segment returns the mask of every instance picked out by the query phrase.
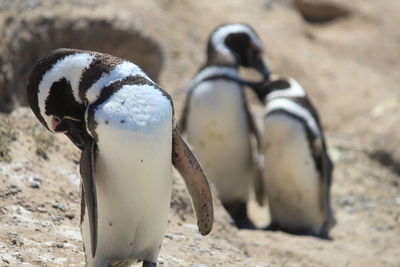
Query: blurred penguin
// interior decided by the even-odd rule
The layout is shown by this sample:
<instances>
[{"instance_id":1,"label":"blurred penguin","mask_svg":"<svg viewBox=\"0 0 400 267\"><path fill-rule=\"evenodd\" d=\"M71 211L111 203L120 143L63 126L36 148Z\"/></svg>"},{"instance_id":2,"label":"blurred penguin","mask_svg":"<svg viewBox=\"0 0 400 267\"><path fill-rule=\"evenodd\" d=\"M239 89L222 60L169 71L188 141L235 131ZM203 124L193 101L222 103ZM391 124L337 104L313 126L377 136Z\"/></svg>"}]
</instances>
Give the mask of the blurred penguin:
<instances>
[{"instance_id":1,"label":"blurred penguin","mask_svg":"<svg viewBox=\"0 0 400 267\"><path fill-rule=\"evenodd\" d=\"M271 220L268 230L280 230L292 233L318 236L322 238L329 238L329 230L336 224L330 201L330 191L332 178L333 164L329 156L322 127L316 110L312 104L302 86L295 79L289 78L287 79L273 79L261 86L255 91L261 101L265 102L264 125L264 144L263 154L265 166L265 178L264 182L268 200Z\"/></svg>"},{"instance_id":2,"label":"blurred penguin","mask_svg":"<svg viewBox=\"0 0 400 267\"><path fill-rule=\"evenodd\" d=\"M186 131L188 140L199 159L208 177L215 185L224 206L231 216L238 228L254 229L254 225L247 216L247 204L249 196L249 188L253 183L253 179L262 176L255 163L251 139L253 135L260 147L260 140L256 125L250 112L244 92L244 86L249 84L240 78L238 68L241 66L255 69L266 78L270 75L262 59L262 42L256 33L249 25L236 23L238 24L228 24L217 27L211 34L208 42L207 61L191 82L179 126L181 131Z\"/></svg>"}]
</instances>

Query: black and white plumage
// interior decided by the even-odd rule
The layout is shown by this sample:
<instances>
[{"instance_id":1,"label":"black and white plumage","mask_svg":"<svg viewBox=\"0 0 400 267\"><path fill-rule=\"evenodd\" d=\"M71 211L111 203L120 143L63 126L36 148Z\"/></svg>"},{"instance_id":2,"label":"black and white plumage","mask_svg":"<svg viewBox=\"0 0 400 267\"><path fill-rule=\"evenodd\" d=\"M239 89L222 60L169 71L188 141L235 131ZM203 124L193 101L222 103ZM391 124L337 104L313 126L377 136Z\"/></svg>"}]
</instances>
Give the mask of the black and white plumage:
<instances>
[{"instance_id":1,"label":"black and white plumage","mask_svg":"<svg viewBox=\"0 0 400 267\"><path fill-rule=\"evenodd\" d=\"M44 126L54 133L65 133L82 152L80 167L82 179L82 215L81 222L86 261L88 266L111 266L139 261L144 261L143 266L156 266L156 262L166 227L171 194L172 178L171 169L173 164L183 176L192 198L200 232L205 235L210 232L213 220L213 211L211 195L206 178L197 160L185 143L173 123L173 106L169 95L157 85L133 63L102 53L69 49L59 49L51 52L36 63L28 82L27 91L28 103L37 117Z\"/></svg>"},{"instance_id":2,"label":"black and white plumage","mask_svg":"<svg viewBox=\"0 0 400 267\"><path fill-rule=\"evenodd\" d=\"M208 177L215 185L223 204L239 228L255 228L248 218L246 205L248 198L250 187L256 172L251 142L251 134L259 141L259 137L255 123L248 107L244 92L244 86L248 83L240 78L238 68L241 66L254 68L267 78L269 74L267 69L262 60L262 42L252 28L245 24L236 23L223 25L215 29L209 37L206 63L200 70L189 85L189 89L179 126L181 130L186 132L188 141L199 158Z\"/></svg>"},{"instance_id":3,"label":"black and white plumage","mask_svg":"<svg viewBox=\"0 0 400 267\"><path fill-rule=\"evenodd\" d=\"M256 92L261 100L265 102L264 127L264 147L263 151L265 166L265 190L267 194L271 218L271 225L266 229L275 230L281 230L293 233L314 235L327 238L330 230L335 223L330 201L330 192L333 168L333 164L328 154L322 127L317 112L310 101L303 87L293 78L272 80L264 84Z\"/></svg>"}]
</instances>

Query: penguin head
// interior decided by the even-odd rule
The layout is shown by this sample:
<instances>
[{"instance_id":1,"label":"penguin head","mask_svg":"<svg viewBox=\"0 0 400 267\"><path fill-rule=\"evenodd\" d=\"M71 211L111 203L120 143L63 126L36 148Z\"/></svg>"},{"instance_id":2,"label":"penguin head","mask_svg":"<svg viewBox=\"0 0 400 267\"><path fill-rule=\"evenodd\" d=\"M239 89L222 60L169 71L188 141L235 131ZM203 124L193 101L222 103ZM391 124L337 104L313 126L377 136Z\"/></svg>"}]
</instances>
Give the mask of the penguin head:
<instances>
[{"instance_id":1,"label":"penguin head","mask_svg":"<svg viewBox=\"0 0 400 267\"><path fill-rule=\"evenodd\" d=\"M291 89L292 85L293 82L294 84L294 80L290 78L283 78L278 76L274 74L271 74L270 79L261 83L257 84L256 86L250 87L256 94L261 102L263 102L268 95L276 91L287 91ZM301 87L297 86L296 85L297 83L293 85L295 85L297 90L291 94L296 93L298 94L296 95L292 95L299 97L303 96L304 92Z\"/></svg>"},{"instance_id":2,"label":"penguin head","mask_svg":"<svg viewBox=\"0 0 400 267\"><path fill-rule=\"evenodd\" d=\"M88 67L91 61L92 54L83 51L68 49L56 49L40 59L35 65L30 75L26 89L27 99L29 105L40 122L49 130L54 133L65 133L69 138L71 133L84 132L84 118L85 106L84 101L80 98L78 87L82 71ZM79 141L70 139L79 147L80 147Z\"/></svg>"},{"instance_id":3,"label":"penguin head","mask_svg":"<svg viewBox=\"0 0 400 267\"><path fill-rule=\"evenodd\" d=\"M208 44L208 62L233 65L238 65L255 69L263 75L266 80L269 76L269 72L262 58L263 49L263 45L261 40L255 31L249 25L241 23L237 23L233 24L227 24L217 27L210 36Z\"/></svg>"}]
</instances>

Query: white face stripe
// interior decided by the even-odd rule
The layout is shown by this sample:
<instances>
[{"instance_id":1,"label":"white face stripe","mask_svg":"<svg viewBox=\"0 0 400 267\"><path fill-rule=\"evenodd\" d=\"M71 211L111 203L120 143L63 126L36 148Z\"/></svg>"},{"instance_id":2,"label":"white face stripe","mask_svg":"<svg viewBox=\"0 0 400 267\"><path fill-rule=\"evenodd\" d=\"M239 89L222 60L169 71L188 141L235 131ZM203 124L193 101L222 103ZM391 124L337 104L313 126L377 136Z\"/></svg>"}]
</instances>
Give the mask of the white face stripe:
<instances>
[{"instance_id":1,"label":"white face stripe","mask_svg":"<svg viewBox=\"0 0 400 267\"><path fill-rule=\"evenodd\" d=\"M67 119L75 121L81 121L81 119L79 119L69 116L64 116L65 119Z\"/></svg>"},{"instance_id":2,"label":"white face stripe","mask_svg":"<svg viewBox=\"0 0 400 267\"><path fill-rule=\"evenodd\" d=\"M267 115L273 111L276 110L280 109L285 110L297 116L302 118L306 122L308 126L317 138L321 138L321 133L319 128L315 120L309 111L296 103L288 99L282 98L277 98L267 103L265 110L265 115Z\"/></svg>"},{"instance_id":3,"label":"white face stripe","mask_svg":"<svg viewBox=\"0 0 400 267\"><path fill-rule=\"evenodd\" d=\"M88 90L86 93L86 97L89 103L93 103L100 95L102 89L111 83L117 81L121 80L127 77L137 75L142 76L150 80L150 78L136 65L127 61L125 61L120 64L116 66L113 70L108 73L104 73Z\"/></svg>"},{"instance_id":4,"label":"white face stripe","mask_svg":"<svg viewBox=\"0 0 400 267\"><path fill-rule=\"evenodd\" d=\"M289 82L290 86L289 88L280 90L273 91L267 95L267 101L269 101L276 98L283 97L304 97L306 96L305 91L301 85L295 80L292 78L288 78L287 81Z\"/></svg>"},{"instance_id":5,"label":"white face stripe","mask_svg":"<svg viewBox=\"0 0 400 267\"><path fill-rule=\"evenodd\" d=\"M88 126L89 116L89 106L88 106L85 111L84 115L84 119L86 123L85 124L87 133L91 136L93 137L91 132Z\"/></svg>"},{"instance_id":6,"label":"white face stripe","mask_svg":"<svg viewBox=\"0 0 400 267\"><path fill-rule=\"evenodd\" d=\"M246 33L255 44L261 49L263 48L262 42L253 30L252 30L247 26L243 24L232 24L224 26L217 29L213 34L211 38L211 42L217 51L222 54L233 63L235 59L230 50L225 44L225 40L228 35L236 33Z\"/></svg>"},{"instance_id":7,"label":"white face stripe","mask_svg":"<svg viewBox=\"0 0 400 267\"><path fill-rule=\"evenodd\" d=\"M189 84L189 88L191 88L210 76L219 75L224 75L235 78L238 78L239 76L238 70L232 67L211 66L206 68L199 72Z\"/></svg>"},{"instance_id":8,"label":"white face stripe","mask_svg":"<svg viewBox=\"0 0 400 267\"><path fill-rule=\"evenodd\" d=\"M95 56L88 53L79 53L77 54L70 55L63 58L53 65L51 69L45 73L38 87L38 101L40 112L49 127L51 126L51 117L45 114L45 102L49 95L52 84L64 78L70 83L72 90L73 95L75 99L78 103L82 103L82 101L79 97L79 85L83 71L89 67L94 57Z\"/></svg>"}]
</instances>

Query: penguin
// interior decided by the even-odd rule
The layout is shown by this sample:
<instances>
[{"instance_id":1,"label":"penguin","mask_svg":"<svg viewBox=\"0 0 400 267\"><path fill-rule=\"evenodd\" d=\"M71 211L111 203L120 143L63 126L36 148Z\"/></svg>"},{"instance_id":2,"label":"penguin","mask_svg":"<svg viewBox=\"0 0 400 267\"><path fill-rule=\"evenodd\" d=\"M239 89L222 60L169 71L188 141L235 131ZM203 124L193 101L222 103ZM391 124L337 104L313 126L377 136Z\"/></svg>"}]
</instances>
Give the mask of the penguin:
<instances>
[{"instance_id":1,"label":"penguin","mask_svg":"<svg viewBox=\"0 0 400 267\"><path fill-rule=\"evenodd\" d=\"M190 83L179 126L180 130L186 133L187 140L200 160L208 178L215 186L223 205L228 212L239 229L255 229L254 225L248 217L246 204L248 200L250 187L260 173L255 163L251 141L252 135L260 147L260 137L253 117L249 110L243 88L251 83L241 79L238 68L242 66L256 69L263 77L268 78L269 74L268 69L264 63L262 57L263 45L257 34L249 25L240 23L220 25L211 33L208 41L207 56L206 62Z\"/></svg>"},{"instance_id":2,"label":"penguin","mask_svg":"<svg viewBox=\"0 0 400 267\"><path fill-rule=\"evenodd\" d=\"M264 124L264 142L263 155L265 172L264 183L269 206L271 222L266 230L280 230L295 234L316 236L329 239L329 232L336 222L333 211L331 207L330 194L332 179L333 164L329 156L321 123L317 111L311 102L303 87L293 78L282 79L274 78L265 83L255 91L261 101L265 102L265 107L263 120Z\"/></svg>"},{"instance_id":3,"label":"penguin","mask_svg":"<svg viewBox=\"0 0 400 267\"><path fill-rule=\"evenodd\" d=\"M123 266L143 261L142 267L155 267L166 228L172 188L172 164L181 173L192 199L200 233L206 235L211 231L213 222L213 211L212 198L206 177L198 161L182 138L174 123L174 112L172 100L168 94L148 77L138 66L126 60L102 53L72 49L57 49L42 57L35 65L28 81L26 92L29 105L39 121L52 133L64 133L82 152L80 162L80 171L82 182L81 227L86 263L90 267Z\"/></svg>"}]
</instances>

